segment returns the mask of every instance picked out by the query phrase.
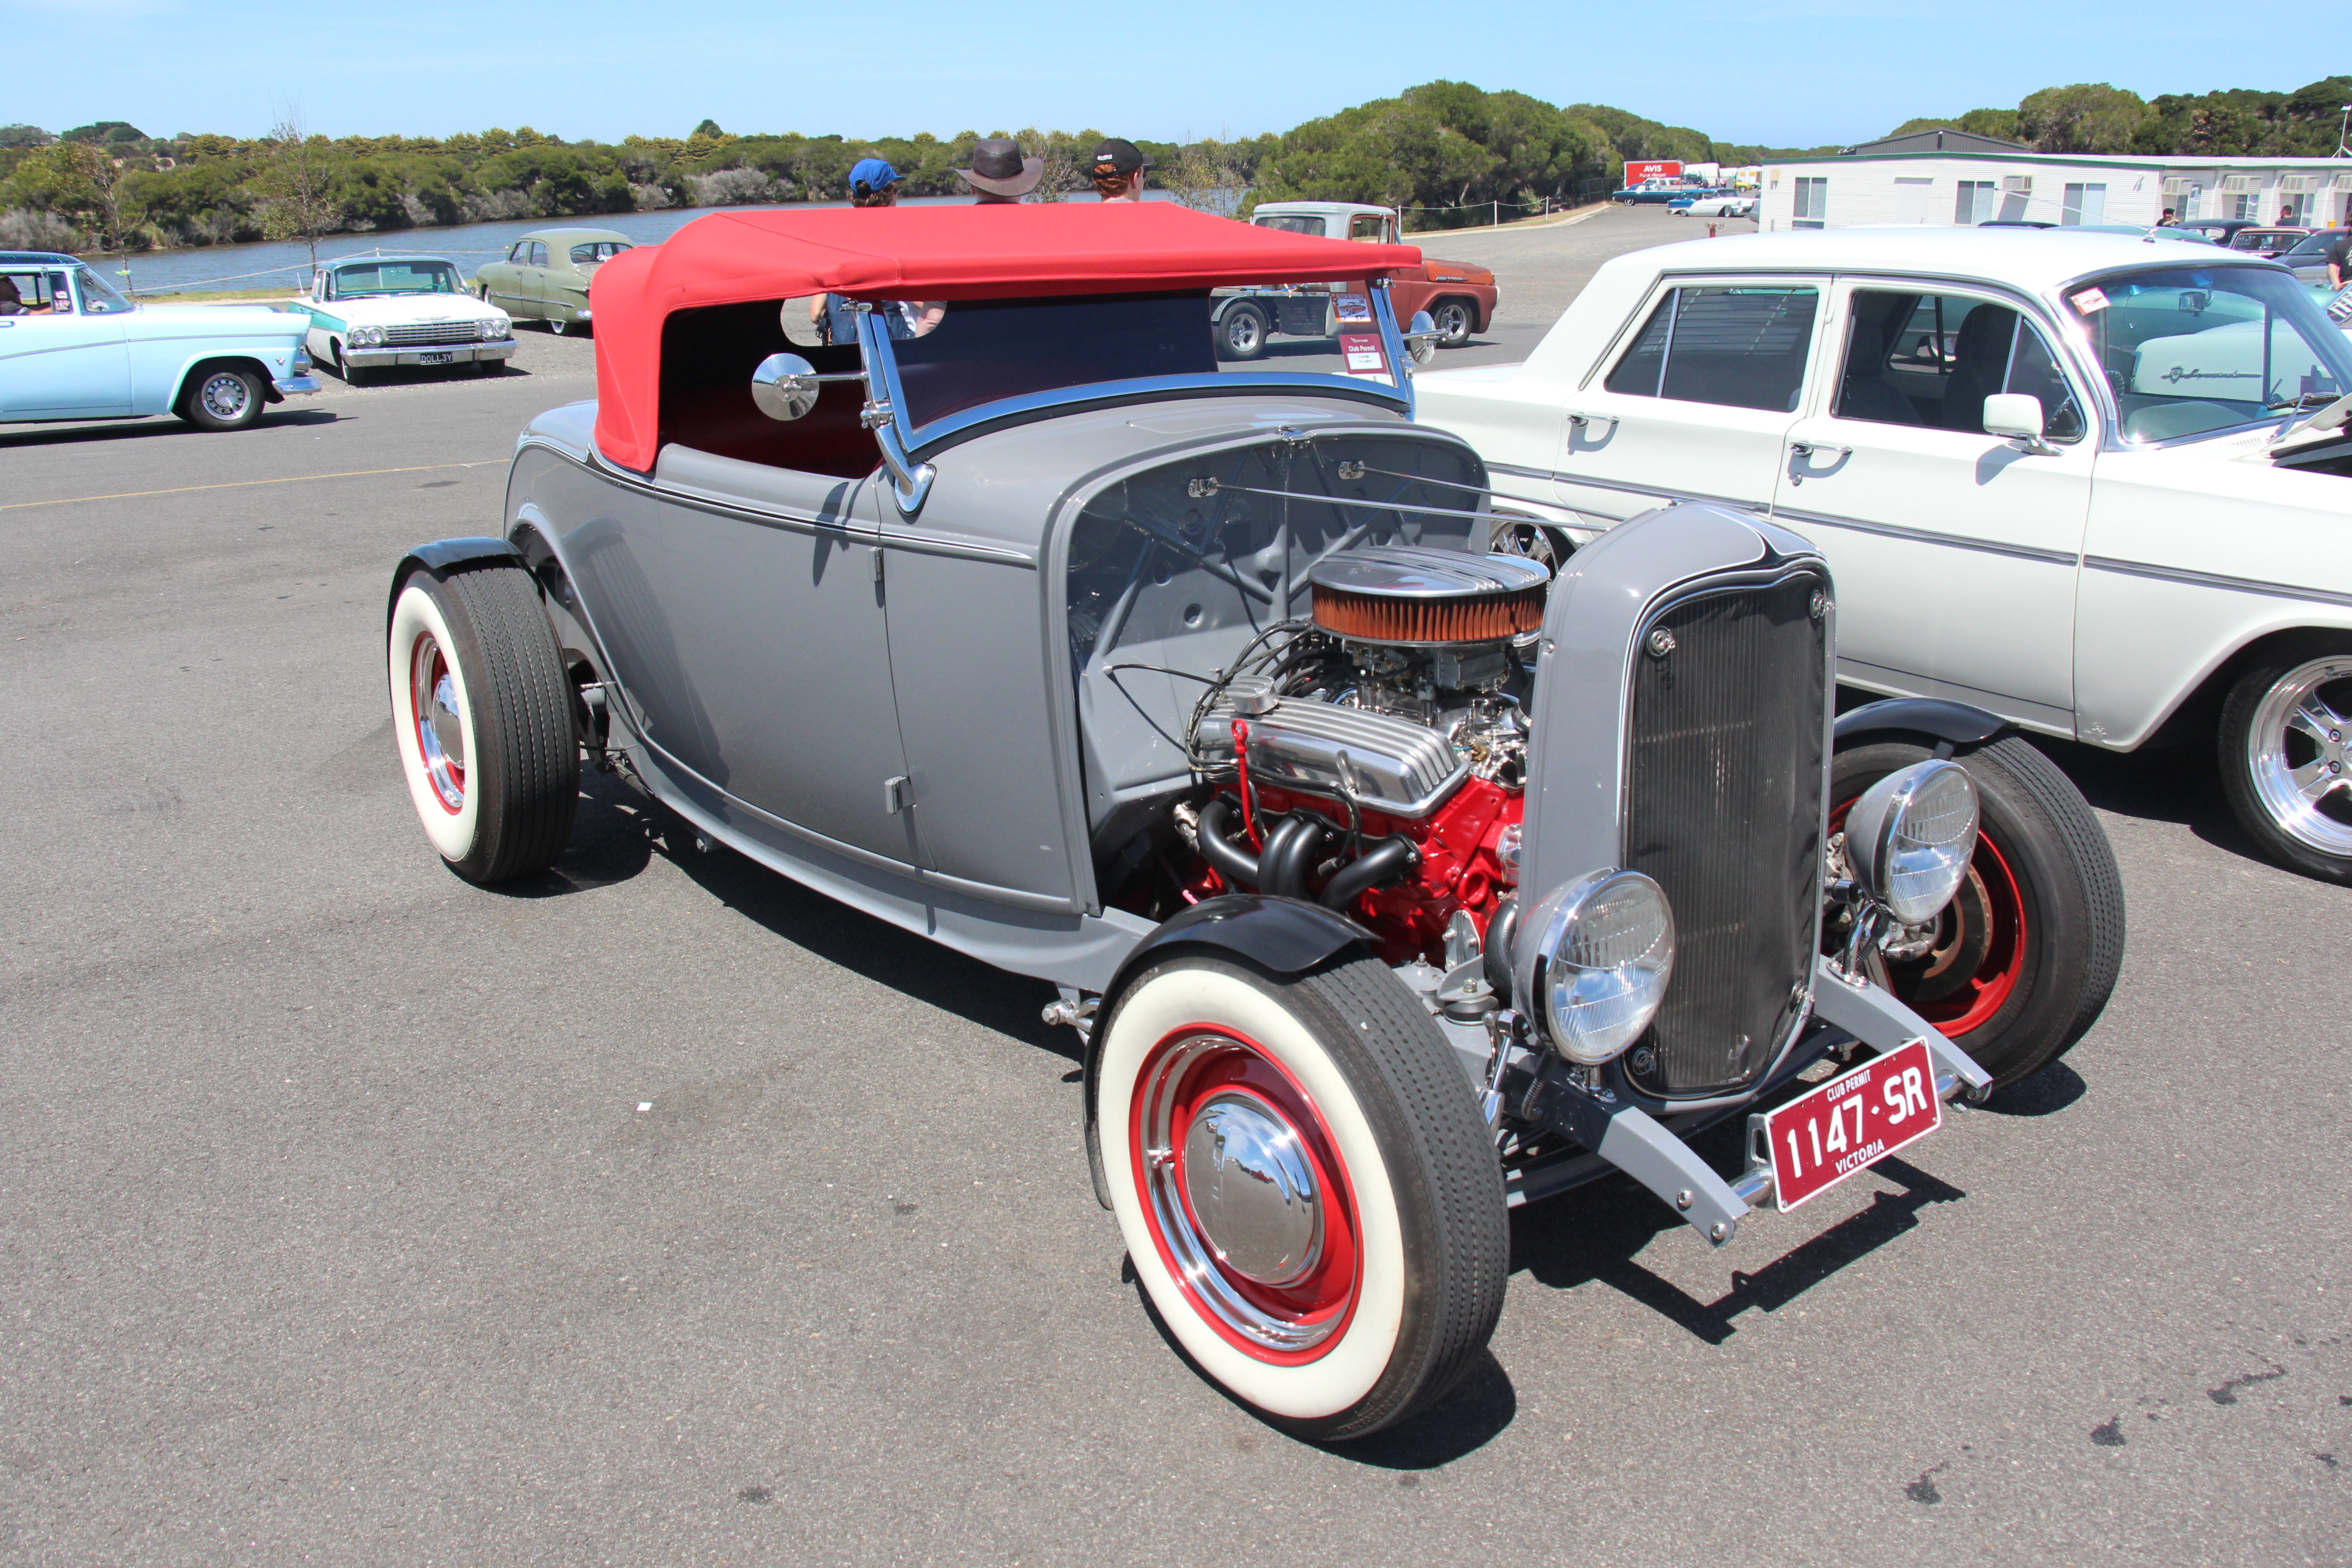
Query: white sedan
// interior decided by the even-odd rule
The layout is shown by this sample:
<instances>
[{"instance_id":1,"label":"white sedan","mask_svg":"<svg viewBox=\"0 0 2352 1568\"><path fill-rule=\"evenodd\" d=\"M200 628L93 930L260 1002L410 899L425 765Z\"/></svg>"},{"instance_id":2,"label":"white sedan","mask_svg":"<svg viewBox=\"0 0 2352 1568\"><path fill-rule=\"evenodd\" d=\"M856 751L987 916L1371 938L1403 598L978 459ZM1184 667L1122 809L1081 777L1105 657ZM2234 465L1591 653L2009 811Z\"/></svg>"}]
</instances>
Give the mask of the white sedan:
<instances>
[{"instance_id":1,"label":"white sedan","mask_svg":"<svg viewBox=\"0 0 2352 1568\"><path fill-rule=\"evenodd\" d=\"M1418 417L1461 433L1482 452L1526 548L1567 552L1604 528L1675 498L1717 499L1769 511L1821 545L1837 578L1839 679L1868 692L1957 700L2040 731L2122 752L2175 741L2217 746L2227 795L2250 834L2284 865L2352 883L2352 346L2284 267L2202 245L2058 231L1916 228L1768 234L1659 247L1607 263L1524 364L1421 374Z\"/></svg>"},{"instance_id":2,"label":"white sedan","mask_svg":"<svg viewBox=\"0 0 2352 1568\"><path fill-rule=\"evenodd\" d=\"M309 289L289 307L310 317L308 345L312 357L352 383L378 368L470 365L476 374L498 374L517 350L509 314L470 294L453 262L435 257L375 255L341 259L320 266Z\"/></svg>"},{"instance_id":3,"label":"white sedan","mask_svg":"<svg viewBox=\"0 0 2352 1568\"><path fill-rule=\"evenodd\" d=\"M1754 217L1759 199L1754 192L1736 193L1713 195L1668 204L1669 212L1675 216L1708 217Z\"/></svg>"}]
</instances>

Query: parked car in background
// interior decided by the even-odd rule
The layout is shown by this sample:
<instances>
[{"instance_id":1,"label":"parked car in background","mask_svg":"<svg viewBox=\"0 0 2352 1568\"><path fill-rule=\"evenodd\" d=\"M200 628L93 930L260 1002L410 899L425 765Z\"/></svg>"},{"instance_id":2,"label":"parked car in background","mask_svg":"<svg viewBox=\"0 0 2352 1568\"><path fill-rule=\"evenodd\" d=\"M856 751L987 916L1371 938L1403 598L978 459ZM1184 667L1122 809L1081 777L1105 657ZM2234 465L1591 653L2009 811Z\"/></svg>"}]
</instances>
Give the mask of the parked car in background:
<instances>
[{"instance_id":1,"label":"parked car in background","mask_svg":"<svg viewBox=\"0 0 2352 1568\"><path fill-rule=\"evenodd\" d=\"M2352 883L2352 454L2338 404L2352 388L2352 346L2277 264L2208 245L2059 231L1853 229L1834 234L1745 237L1648 250L1609 261L1525 364L1421 376L1422 417L1465 436L1537 517L1573 543L1671 499L1706 497L1759 508L1819 542L1841 584L1840 679L1861 691L1965 700L2040 732L2122 752L2179 739L2217 747L2231 803L2251 836L2284 865Z\"/></svg>"},{"instance_id":2,"label":"parked car in background","mask_svg":"<svg viewBox=\"0 0 2352 1568\"><path fill-rule=\"evenodd\" d=\"M2215 219L2179 220L2172 226L2195 234L2211 243L2228 247L2232 237L2241 231L2265 226L2254 219Z\"/></svg>"},{"instance_id":3,"label":"parked car in background","mask_svg":"<svg viewBox=\"0 0 2352 1568\"><path fill-rule=\"evenodd\" d=\"M505 258L478 268L475 280L476 297L519 320L541 320L555 333L591 327L590 283L598 269L614 257L634 247L635 242L612 230L566 227L535 230L515 240Z\"/></svg>"},{"instance_id":4,"label":"parked car in background","mask_svg":"<svg viewBox=\"0 0 2352 1568\"><path fill-rule=\"evenodd\" d=\"M466 288L454 263L445 258L420 255L376 255L337 259L319 267L309 289L291 307L309 317L308 342L313 357L355 385L369 372L392 366L470 366L476 374L498 374L516 350L509 313L476 299Z\"/></svg>"},{"instance_id":5,"label":"parked car in background","mask_svg":"<svg viewBox=\"0 0 2352 1568\"><path fill-rule=\"evenodd\" d=\"M21 422L134 417L172 413L202 430L234 430L254 424L267 405L318 391L305 348L303 319L271 308L131 304L75 257L58 253L10 251L0 257L0 421Z\"/></svg>"},{"instance_id":6,"label":"parked car in background","mask_svg":"<svg viewBox=\"0 0 2352 1568\"><path fill-rule=\"evenodd\" d=\"M1714 187L1678 178L1662 178L1643 181L1612 193L1610 199L1621 205L1668 205L1677 200L1716 194Z\"/></svg>"},{"instance_id":7,"label":"parked car in background","mask_svg":"<svg viewBox=\"0 0 2352 1568\"><path fill-rule=\"evenodd\" d=\"M2330 287L2328 252L2332 246L2344 236L2345 231L2339 228L2312 231L2277 256L2277 261L2290 269L2298 280L2314 287Z\"/></svg>"},{"instance_id":8,"label":"parked car in background","mask_svg":"<svg viewBox=\"0 0 2352 1568\"><path fill-rule=\"evenodd\" d=\"M1669 212L1675 216L1707 217L1754 217L1759 199L1754 192L1722 192L1675 199L1667 204Z\"/></svg>"},{"instance_id":9,"label":"parked car in background","mask_svg":"<svg viewBox=\"0 0 2352 1568\"><path fill-rule=\"evenodd\" d=\"M2307 237L2312 231L2299 227L2273 227L2242 228L2229 237L2228 247L2236 251L2251 253L2266 258L2273 258L2292 250Z\"/></svg>"},{"instance_id":10,"label":"parked car in background","mask_svg":"<svg viewBox=\"0 0 2352 1568\"><path fill-rule=\"evenodd\" d=\"M1360 281L1338 280L1288 287L1229 291L1215 310L1221 351L1227 360L1250 360L1261 356L1273 334L1327 339L1364 322L1341 321L1339 300L1364 298ZM1424 311L1432 317L1440 348L1460 347L1491 324L1499 294L1492 269L1473 264L1424 258L1420 266L1391 278L1388 287L1393 310L1401 321ZM1312 237L1393 246L1401 240L1396 209L1359 204L1302 201L1261 204L1251 215L1253 226Z\"/></svg>"},{"instance_id":11,"label":"parked car in background","mask_svg":"<svg viewBox=\"0 0 2352 1568\"><path fill-rule=\"evenodd\" d=\"M2052 766L2013 736L1956 763L1902 739L1921 726L1998 730L1987 716L1930 704L1831 717L1836 591L1816 551L1760 517L1702 504L1631 522L1578 557L1573 582L1490 546L1486 468L1459 438L1414 421L1404 346L1381 280L1418 270L1417 251L1240 226L1169 204L747 211L699 218L599 275L597 400L541 415L520 439L494 535L420 545L391 574L383 649L402 773L430 843L457 875L487 884L543 870L565 849L583 757L647 792L667 833L722 846L883 921L1060 991L1045 1016L1078 1033L1087 1163L1158 1321L1203 1373L1270 1424L1322 1441L1377 1432L1436 1400L1481 1354L1506 1295L1510 1206L1622 1170L1718 1247L1762 1204L1785 1207L1938 1121L1941 1102L2034 1069L2090 1025L2122 951L2113 867L2096 822ZM1888 989L1970 874L1975 816L2015 766L2057 826L2012 864L2063 958L2041 978L2066 1010L1963 1052ZM1367 278L1369 365L1351 374L1220 367L1213 312L1222 288ZM1771 1137L1729 1181L1685 1142L1698 1128L1806 1092L1832 1151ZM1059 1157L1058 1130L998 1118L939 1062L942 1136L996 1138L1021 1173ZM790 352L786 301L826 292L855 300L855 340ZM1834 753L1866 791L1832 846L1824 826ZM1884 1052L1819 1089L1798 1078L1832 1050Z\"/></svg>"}]
</instances>

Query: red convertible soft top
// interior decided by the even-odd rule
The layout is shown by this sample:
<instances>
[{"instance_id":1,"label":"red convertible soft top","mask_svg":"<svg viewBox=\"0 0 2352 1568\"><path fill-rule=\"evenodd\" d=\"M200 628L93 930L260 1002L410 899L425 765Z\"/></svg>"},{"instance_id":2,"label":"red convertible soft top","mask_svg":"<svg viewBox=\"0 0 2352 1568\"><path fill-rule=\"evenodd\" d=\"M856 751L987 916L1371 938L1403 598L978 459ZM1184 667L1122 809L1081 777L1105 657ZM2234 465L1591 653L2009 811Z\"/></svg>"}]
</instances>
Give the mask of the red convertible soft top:
<instances>
[{"instance_id":1,"label":"red convertible soft top","mask_svg":"<svg viewBox=\"0 0 2352 1568\"><path fill-rule=\"evenodd\" d=\"M1250 226L1164 203L1087 203L866 209L809 209L717 214L692 221L662 244L628 249L602 266L592 283L599 403L595 430L597 447L609 460L643 471L656 462L662 325L675 310L834 292L867 299L968 300L1046 294L1134 292L1380 276L1420 265L1417 247L1333 240Z\"/></svg>"}]
</instances>

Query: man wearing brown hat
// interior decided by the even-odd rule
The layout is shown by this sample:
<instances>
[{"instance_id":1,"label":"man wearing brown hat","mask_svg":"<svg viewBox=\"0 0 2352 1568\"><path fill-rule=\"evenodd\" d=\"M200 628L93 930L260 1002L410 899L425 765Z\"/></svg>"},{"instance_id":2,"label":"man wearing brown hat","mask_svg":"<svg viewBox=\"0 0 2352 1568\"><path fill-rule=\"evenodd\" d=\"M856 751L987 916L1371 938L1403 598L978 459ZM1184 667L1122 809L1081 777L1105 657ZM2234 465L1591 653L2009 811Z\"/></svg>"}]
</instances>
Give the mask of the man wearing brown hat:
<instances>
[{"instance_id":1,"label":"man wearing brown hat","mask_svg":"<svg viewBox=\"0 0 2352 1568\"><path fill-rule=\"evenodd\" d=\"M1087 171L1097 194L1104 202L1139 202L1144 184L1143 172L1152 166L1151 162L1132 142L1110 137L1100 143L1088 162Z\"/></svg>"},{"instance_id":2,"label":"man wearing brown hat","mask_svg":"<svg viewBox=\"0 0 2352 1568\"><path fill-rule=\"evenodd\" d=\"M990 138L978 141L971 154L971 167L954 171L973 191L977 204L1016 204L1036 187L1043 175L1044 159L1025 156L1015 140L1009 138Z\"/></svg>"}]
</instances>

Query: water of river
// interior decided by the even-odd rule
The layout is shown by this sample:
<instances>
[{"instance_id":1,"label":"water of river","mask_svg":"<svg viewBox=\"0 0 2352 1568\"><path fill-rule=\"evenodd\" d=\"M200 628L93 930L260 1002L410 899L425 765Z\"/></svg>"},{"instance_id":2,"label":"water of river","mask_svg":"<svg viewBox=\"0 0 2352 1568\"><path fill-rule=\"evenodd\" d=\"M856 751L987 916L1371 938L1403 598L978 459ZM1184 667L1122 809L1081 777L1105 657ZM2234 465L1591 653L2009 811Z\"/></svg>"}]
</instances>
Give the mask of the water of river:
<instances>
[{"instance_id":1,"label":"water of river","mask_svg":"<svg viewBox=\"0 0 2352 1568\"><path fill-rule=\"evenodd\" d=\"M644 244L659 243L688 221L714 211L778 210L773 208L734 207L675 209L558 219L530 218L360 235L336 235L320 242L320 260L375 251L440 256L454 261L467 276L481 265L503 256L514 239L533 230L558 226L605 228ZM119 278L123 272L142 296L196 289L259 289L284 284L291 293L307 281L310 251L304 244L270 242L143 253L91 263L100 272ZM968 197L919 197L903 200L903 206L970 205ZM847 206L842 203L790 204L795 206ZM1147 199L1173 199L1167 193L1147 192Z\"/></svg>"}]
</instances>

